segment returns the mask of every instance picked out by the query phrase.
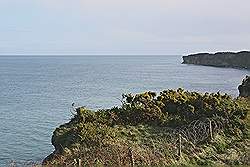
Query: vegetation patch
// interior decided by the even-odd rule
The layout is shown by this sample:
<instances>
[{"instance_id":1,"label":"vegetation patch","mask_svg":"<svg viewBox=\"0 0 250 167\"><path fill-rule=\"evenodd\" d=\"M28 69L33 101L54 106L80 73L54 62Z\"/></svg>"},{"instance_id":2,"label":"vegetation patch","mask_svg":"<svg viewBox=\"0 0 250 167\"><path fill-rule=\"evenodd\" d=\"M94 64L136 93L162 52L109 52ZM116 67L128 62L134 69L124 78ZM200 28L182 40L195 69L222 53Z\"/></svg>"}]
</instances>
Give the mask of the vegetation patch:
<instances>
[{"instance_id":1,"label":"vegetation patch","mask_svg":"<svg viewBox=\"0 0 250 167\"><path fill-rule=\"evenodd\" d=\"M180 88L176 90L167 90L163 91L158 95L153 92L147 92L135 95L131 94L123 95L122 105L111 109L92 111L82 107L76 109L76 113L72 118L69 123L62 125L53 132L52 143L55 148L54 153L47 157L44 162L47 166L166 166L181 165L185 166L194 165L250 165L249 156L249 103L249 99L245 98L233 98L227 94L213 93L207 93L203 94L195 92L186 91Z\"/></svg>"}]
</instances>

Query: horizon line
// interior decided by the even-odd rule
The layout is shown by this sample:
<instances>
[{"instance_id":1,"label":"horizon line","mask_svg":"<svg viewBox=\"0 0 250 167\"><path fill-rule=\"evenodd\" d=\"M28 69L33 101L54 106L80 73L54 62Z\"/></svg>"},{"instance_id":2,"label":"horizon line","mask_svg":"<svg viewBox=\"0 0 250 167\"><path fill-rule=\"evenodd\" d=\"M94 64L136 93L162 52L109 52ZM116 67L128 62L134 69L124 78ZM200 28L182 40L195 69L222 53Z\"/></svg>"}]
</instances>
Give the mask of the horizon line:
<instances>
[{"instance_id":1,"label":"horizon line","mask_svg":"<svg viewBox=\"0 0 250 167\"><path fill-rule=\"evenodd\" d=\"M14 57L19 56L43 56L47 57L52 56L182 56L185 54L0 54L0 57L5 57L10 56Z\"/></svg>"}]
</instances>

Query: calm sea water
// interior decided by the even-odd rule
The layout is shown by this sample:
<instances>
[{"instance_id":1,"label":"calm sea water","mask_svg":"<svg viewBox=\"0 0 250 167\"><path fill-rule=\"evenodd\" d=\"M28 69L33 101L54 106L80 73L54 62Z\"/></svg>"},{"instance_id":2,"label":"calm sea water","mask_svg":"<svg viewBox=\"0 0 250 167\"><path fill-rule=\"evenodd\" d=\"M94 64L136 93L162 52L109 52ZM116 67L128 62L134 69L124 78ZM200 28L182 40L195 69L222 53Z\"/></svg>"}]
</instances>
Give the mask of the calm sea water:
<instances>
[{"instance_id":1,"label":"calm sea water","mask_svg":"<svg viewBox=\"0 0 250 167\"><path fill-rule=\"evenodd\" d=\"M202 92L215 92L219 91L228 93L234 96L238 95L237 87L245 75L250 73L250 71L235 69L188 65L181 64L182 60L181 56L74 56L48 56L44 57L18 56L13 57L3 56L0 59L0 166L4 166L12 160L19 162L27 161L31 160L36 161L41 161L44 157L52 152L51 138L53 130L58 126L66 122L70 119L70 107L72 102L92 109L109 108L116 105L120 105L120 98L122 93L136 93L150 90L158 92L165 89L182 87L186 89Z\"/></svg>"}]
</instances>

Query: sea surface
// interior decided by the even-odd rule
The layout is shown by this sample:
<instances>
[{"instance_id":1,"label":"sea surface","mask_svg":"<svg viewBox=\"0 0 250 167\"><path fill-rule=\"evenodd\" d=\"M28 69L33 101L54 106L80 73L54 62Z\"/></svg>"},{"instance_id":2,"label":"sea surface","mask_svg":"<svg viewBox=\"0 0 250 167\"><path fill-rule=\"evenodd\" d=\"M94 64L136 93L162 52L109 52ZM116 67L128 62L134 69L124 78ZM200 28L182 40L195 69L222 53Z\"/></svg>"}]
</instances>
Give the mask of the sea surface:
<instances>
[{"instance_id":1,"label":"sea surface","mask_svg":"<svg viewBox=\"0 0 250 167\"><path fill-rule=\"evenodd\" d=\"M71 116L70 109L73 102L78 105L85 106L91 109L109 108L113 106L119 106L122 93L137 93L145 91L154 91L159 92L165 89L175 89L181 87L189 90L203 92L224 92L236 97L239 94L237 88L244 76L250 74L250 70L245 70L226 68L220 68L204 66L187 65L181 64L183 58L179 55L174 55L170 56L0 56L0 166L5 166L9 164L13 161L20 164L31 161L40 161L54 150L51 144L51 138L53 130L60 125L70 120Z\"/></svg>"}]
</instances>

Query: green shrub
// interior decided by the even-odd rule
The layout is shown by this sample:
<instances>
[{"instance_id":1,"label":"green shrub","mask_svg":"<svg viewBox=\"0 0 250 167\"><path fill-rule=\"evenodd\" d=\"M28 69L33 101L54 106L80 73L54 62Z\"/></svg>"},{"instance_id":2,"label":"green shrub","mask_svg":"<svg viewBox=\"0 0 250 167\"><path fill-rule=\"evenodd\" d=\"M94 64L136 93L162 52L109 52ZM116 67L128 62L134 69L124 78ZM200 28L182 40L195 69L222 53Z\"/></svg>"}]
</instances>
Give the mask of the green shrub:
<instances>
[{"instance_id":1,"label":"green shrub","mask_svg":"<svg viewBox=\"0 0 250 167\"><path fill-rule=\"evenodd\" d=\"M128 152L129 147L133 147L137 152L137 159L143 164L151 163L151 165L158 164L174 164L178 159L176 152L176 143L170 143L177 140L174 131L193 124L193 122L198 120L203 121L210 120L213 128L213 133L220 132L224 134L224 138L213 143L213 149L218 154L226 152L229 146L225 139L231 139L237 141L249 138L249 117L247 114L249 111L249 100L242 98L235 99L226 94L216 93L207 93L203 94L195 92L189 92L180 88L176 90L167 90L163 91L158 95L153 92L147 92L135 95L131 94L123 95L122 105L119 107L94 111L81 107L76 110L76 115L67 123L61 126L54 131L52 139L52 143L55 147L57 155L64 155L68 161L72 161L72 157L83 157L91 164L108 163L105 157L110 157L109 163L121 163L119 156L124 156L124 159L128 159L128 155L122 152ZM193 153L199 151L199 149L195 150L186 143L183 147L185 147L186 160L194 161L199 165L210 165L211 161ZM70 149L74 156L70 155L66 156L71 151L66 151ZM94 156L99 161L95 163ZM93 157L85 155L87 154L93 155ZM194 154L197 158L191 158ZM206 144L207 141L201 144Z\"/></svg>"}]
</instances>

